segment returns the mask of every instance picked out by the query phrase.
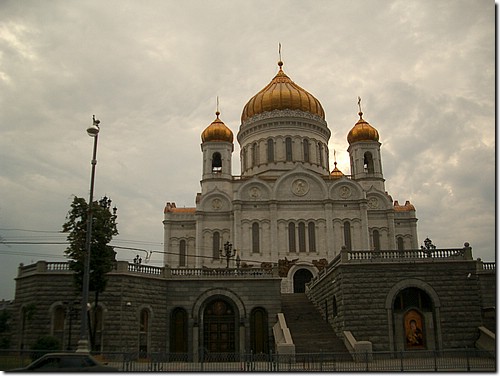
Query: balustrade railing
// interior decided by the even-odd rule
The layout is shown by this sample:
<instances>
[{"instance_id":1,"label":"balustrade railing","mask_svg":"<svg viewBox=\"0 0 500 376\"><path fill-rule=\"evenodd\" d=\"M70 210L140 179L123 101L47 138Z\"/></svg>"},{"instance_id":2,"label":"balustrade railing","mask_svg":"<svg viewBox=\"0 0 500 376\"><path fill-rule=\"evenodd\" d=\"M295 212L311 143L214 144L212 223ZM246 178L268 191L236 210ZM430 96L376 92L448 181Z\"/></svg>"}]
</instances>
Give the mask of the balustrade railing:
<instances>
[{"instance_id":1,"label":"balustrade railing","mask_svg":"<svg viewBox=\"0 0 500 376\"><path fill-rule=\"evenodd\" d=\"M235 277L251 278L268 277L272 275L272 270L260 268L239 268L241 269L233 268L227 268L223 269L213 268L177 268L170 270L172 277L194 278L199 277L224 278Z\"/></svg>"}]
</instances>

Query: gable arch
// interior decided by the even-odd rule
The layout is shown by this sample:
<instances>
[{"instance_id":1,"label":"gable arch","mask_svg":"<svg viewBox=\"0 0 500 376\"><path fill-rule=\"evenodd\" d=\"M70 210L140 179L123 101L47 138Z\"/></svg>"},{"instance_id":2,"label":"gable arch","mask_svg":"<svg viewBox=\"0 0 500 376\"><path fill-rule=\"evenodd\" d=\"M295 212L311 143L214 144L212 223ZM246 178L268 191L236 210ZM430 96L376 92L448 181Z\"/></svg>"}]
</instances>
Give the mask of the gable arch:
<instances>
[{"instance_id":1,"label":"gable arch","mask_svg":"<svg viewBox=\"0 0 500 376\"><path fill-rule=\"evenodd\" d=\"M272 193L269 185L258 179L254 177L248 181L242 184L236 193L235 196L236 199L247 200L268 200L271 196Z\"/></svg>"},{"instance_id":2,"label":"gable arch","mask_svg":"<svg viewBox=\"0 0 500 376\"><path fill-rule=\"evenodd\" d=\"M348 179L339 179L332 184L329 189L329 197L330 199L338 201L356 200L365 198L365 193L359 184L352 181Z\"/></svg>"},{"instance_id":3,"label":"gable arch","mask_svg":"<svg viewBox=\"0 0 500 376\"><path fill-rule=\"evenodd\" d=\"M192 307L192 311L191 314L195 322L199 322L199 315L206 303L210 298L214 298L218 296L222 296L226 298L232 302L237 308L241 319L246 318L246 309L244 304L240 297L232 291L226 288L213 288L207 290L201 294L197 297L195 302Z\"/></svg>"},{"instance_id":4,"label":"gable arch","mask_svg":"<svg viewBox=\"0 0 500 376\"><path fill-rule=\"evenodd\" d=\"M419 279L405 279L395 284L389 291L387 295L385 304L385 308L391 310L395 299L399 292L407 288L414 287L418 288L422 290L428 294L432 300L434 308L439 308L441 305L440 300L438 295L432 287L427 283Z\"/></svg>"},{"instance_id":5,"label":"gable arch","mask_svg":"<svg viewBox=\"0 0 500 376\"><path fill-rule=\"evenodd\" d=\"M290 199L296 200L304 198L311 199L322 199L326 198L328 190L326 183L316 174L311 173L310 171L305 169L302 165L298 164L295 168L279 177L273 187L272 192L272 198L277 200Z\"/></svg>"},{"instance_id":6,"label":"gable arch","mask_svg":"<svg viewBox=\"0 0 500 376\"><path fill-rule=\"evenodd\" d=\"M209 192L205 195L203 195L199 204L199 210L206 211L228 211L232 210L232 201L230 196L226 193L222 191L217 188L213 189L215 190Z\"/></svg>"}]
</instances>

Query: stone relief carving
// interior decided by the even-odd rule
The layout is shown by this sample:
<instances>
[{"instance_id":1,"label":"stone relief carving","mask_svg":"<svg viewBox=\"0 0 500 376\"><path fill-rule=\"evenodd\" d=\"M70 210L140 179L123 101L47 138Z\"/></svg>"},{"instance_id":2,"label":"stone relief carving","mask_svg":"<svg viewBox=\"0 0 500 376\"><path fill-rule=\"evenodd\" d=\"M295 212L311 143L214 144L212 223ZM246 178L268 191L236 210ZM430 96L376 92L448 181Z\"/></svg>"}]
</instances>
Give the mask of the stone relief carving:
<instances>
[{"instance_id":1,"label":"stone relief carving","mask_svg":"<svg viewBox=\"0 0 500 376\"><path fill-rule=\"evenodd\" d=\"M251 198L256 199L261 197L261 190L257 187L251 187L250 190L249 194Z\"/></svg>"},{"instance_id":2,"label":"stone relief carving","mask_svg":"<svg viewBox=\"0 0 500 376\"><path fill-rule=\"evenodd\" d=\"M317 260L313 260L312 263L318 270L319 271L323 270L328 264L328 261L324 258Z\"/></svg>"},{"instance_id":3,"label":"stone relief carving","mask_svg":"<svg viewBox=\"0 0 500 376\"><path fill-rule=\"evenodd\" d=\"M293 265L300 259L296 258L298 259L289 260L285 257L284 259L279 259L278 262L278 272L280 277L286 277L288 274L288 272Z\"/></svg>"},{"instance_id":4,"label":"stone relief carving","mask_svg":"<svg viewBox=\"0 0 500 376\"><path fill-rule=\"evenodd\" d=\"M307 194L309 190L309 186L308 182L302 179L296 179L292 184L291 191L297 196L303 196Z\"/></svg>"},{"instance_id":5,"label":"stone relief carving","mask_svg":"<svg viewBox=\"0 0 500 376\"><path fill-rule=\"evenodd\" d=\"M352 194L352 193L351 189L347 186L341 186L339 189L339 196L344 199L345 199L349 198Z\"/></svg>"},{"instance_id":6,"label":"stone relief carving","mask_svg":"<svg viewBox=\"0 0 500 376\"><path fill-rule=\"evenodd\" d=\"M217 199L212 200L212 208L216 210L218 210L222 208L222 201L220 199L216 198Z\"/></svg>"},{"instance_id":7,"label":"stone relief carving","mask_svg":"<svg viewBox=\"0 0 500 376\"><path fill-rule=\"evenodd\" d=\"M377 198L375 197L371 197L370 199L369 197L368 204L369 208L373 209L377 209L379 206L379 202Z\"/></svg>"}]
</instances>

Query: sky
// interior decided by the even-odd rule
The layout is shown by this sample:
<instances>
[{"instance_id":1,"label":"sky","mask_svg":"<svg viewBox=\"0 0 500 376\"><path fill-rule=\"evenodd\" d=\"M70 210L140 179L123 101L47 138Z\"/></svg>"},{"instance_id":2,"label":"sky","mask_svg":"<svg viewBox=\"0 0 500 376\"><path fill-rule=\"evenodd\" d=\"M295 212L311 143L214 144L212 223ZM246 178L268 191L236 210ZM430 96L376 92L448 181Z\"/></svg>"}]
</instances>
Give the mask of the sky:
<instances>
[{"instance_id":1,"label":"sky","mask_svg":"<svg viewBox=\"0 0 500 376\"><path fill-rule=\"evenodd\" d=\"M171 0L50 0L1 0L0 11L0 299L13 299L18 266L39 261L64 261L65 244L39 244L43 243L64 243L67 235L60 233L74 195L88 199L93 141L86 133L94 114L100 121L94 199L109 196L117 208L119 235L111 242L117 246L153 250L149 265L163 265L163 212L166 202L175 202L178 207L194 207L196 194L200 189L202 159L200 134L215 118L217 96L221 120L237 135L244 104L276 76L279 44L285 72L296 83L314 95L323 106L332 135L329 142L331 170L335 151L338 167L346 174L350 174L347 135L358 119L357 97L362 97L363 118L379 131L384 178L388 193L402 204L408 199L417 209L419 245L428 236L438 248L461 248L466 241L472 245L473 257L495 262L495 2L488 0L252 0L175 1ZM117 259L132 261L138 252L144 258L145 252L117 248ZM235 141L233 175L240 174L239 144Z\"/></svg>"}]
</instances>

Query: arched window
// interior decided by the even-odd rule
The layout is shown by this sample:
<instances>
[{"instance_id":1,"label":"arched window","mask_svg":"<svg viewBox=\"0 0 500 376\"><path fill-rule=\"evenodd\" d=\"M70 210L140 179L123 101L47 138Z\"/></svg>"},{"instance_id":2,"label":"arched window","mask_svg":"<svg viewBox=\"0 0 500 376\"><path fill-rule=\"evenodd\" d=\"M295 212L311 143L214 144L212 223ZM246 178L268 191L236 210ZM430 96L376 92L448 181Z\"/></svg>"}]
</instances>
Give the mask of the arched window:
<instances>
[{"instance_id":1,"label":"arched window","mask_svg":"<svg viewBox=\"0 0 500 376\"><path fill-rule=\"evenodd\" d=\"M257 143L254 143L252 146L252 166L254 167L258 165L259 164L258 153L258 147Z\"/></svg>"},{"instance_id":2,"label":"arched window","mask_svg":"<svg viewBox=\"0 0 500 376\"><path fill-rule=\"evenodd\" d=\"M397 237L397 248L399 251L403 251L404 249L404 241L403 237Z\"/></svg>"},{"instance_id":3,"label":"arched window","mask_svg":"<svg viewBox=\"0 0 500 376\"><path fill-rule=\"evenodd\" d=\"M269 350L268 319L267 313L265 309L260 307L252 310L250 317L251 348L252 354L259 354L263 353L267 354Z\"/></svg>"},{"instance_id":4,"label":"arched window","mask_svg":"<svg viewBox=\"0 0 500 376\"><path fill-rule=\"evenodd\" d=\"M252 225L252 252L255 253L259 253L260 251L260 243L259 224L256 222L255 221Z\"/></svg>"},{"instance_id":5,"label":"arched window","mask_svg":"<svg viewBox=\"0 0 500 376\"><path fill-rule=\"evenodd\" d=\"M220 257L220 249L221 251L220 242L220 233L218 232L214 232L213 235L213 247L212 245L213 251L213 258L215 259L219 259Z\"/></svg>"},{"instance_id":6,"label":"arched window","mask_svg":"<svg viewBox=\"0 0 500 376\"><path fill-rule=\"evenodd\" d=\"M140 313L139 330L139 347L140 357L144 358L147 356L148 350L149 329L150 325L149 326L150 315L148 309L142 309Z\"/></svg>"},{"instance_id":7,"label":"arched window","mask_svg":"<svg viewBox=\"0 0 500 376\"><path fill-rule=\"evenodd\" d=\"M289 252L296 252L296 248L295 229L295 224L292 222L290 222L288 226L288 230L289 246Z\"/></svg>"},{"instance_id":8,"label":"arched window","mask_svg":"<svg viewBox=\"0 0 500 376\"><path fill-rule=\"evenodd\" d=\"M298 224L298 228L299 248L299 252L306 252L306 247L305 228L305 223L301 222Z\"/></svg>"},{"instance_id":9,"label":"arched window","mask_svg":"<svg viewBox=\"0 0 500 376\"><path fill-rule=\"evenodd\" d=\"M310 147L309 140L305 139L303 143L304 163L305 162L310 162L310 151L309 153Z\"/></svg>"},{"instance_id":10,"label":"arched window","mask_svg":"<svg viewBox=\"0 0 500 376\"><path fill-rule=\"evenodd\" d=\"M316 250L315 231L315 226L314 222L309 222L308 224L309 252L315 252Z\"/></svg>"},{"instance_id":11,"label":"arched window","mask_svg":"<svg viewBox=\"0 0 500 376\"><path fill-rule=\"evenodd\" d=\"M268 162L274 162L274 143L273 139L268 139L267 142L267 150Z\"/></svg>"},{"instance_id":12,"label":"arched window","mask_svg":"<svg viewBox=\"0 0 500 376\"><path fill-rule=\"evenodd\" d=\"M246 146L243 150L242 155L242 162L243 168L245 171L248 167L248 149Z\"/></svg>"},{"instance_id":13,"label":"arched window","mask_svg":"<svg viewBox=\"0 0 500 376\"><path fill-rule=\"evenodd\" d=\"M378 230L373 230L373 247L375 251L380 251L380 235Z\"/></svg>"},{"instance_id":14,"label":"arched window","mask_svg":"<svg viewBox=\"0 0 500 376\"><path fill-rule=\"evenodd\" d=\"M185 240L181 240L179 244L179 266L186 266L186 242Z\"/></svg>"},{"instance_id":15,"label":"arched window","mask_svg":"<svg viewBox=\"0 0 500 376\"><path fill-rule=\"evenodd\" d=\"M215 152L212 156L212 172L214 173L218 173L222 172L222 160L221 155L219 152Z\"/></svg>"},{"instance_id":16,"label":"arched window","mask_svg":"<svg viewBox=\"0 0 500 376\"><path fill-rule=\"evenodd\" d=\"M347 249L347 250L351 251L352 250L351 235L351 230L350 223L346 221L345 223L344 221L344 243Z\"/></svg>"},{"instance_id":17,"label":"arched window","mask_svg":"<svg viewBox=\"0 0 500 376\"><path fill-rule=\"evenodd\" d=\"M318 145L319 153L319 162L320 166L323 166L323 162L324 158L323 153L323 146L319 141Z\"/></svg>"},{"instance_id":18,"label":"arched window","mask_svg":"<svg viewBox=\"0 0 500 376\"><path fill-rule=\"evenodd\" d=\"M365 172L370 173L374 173L374 166L372 154L370 152L366 152L364 155L364 168Z\"/></svg>"},{"instance_id":19,"label":"arched window","mask_svg":"<svg viewBox=\"0 0 500 376\"><path fill-rule=\"evenodd\" d=\"M182 308L176 307L172 312L170 322L170 353L178 354L180 353L187 354L188 350L188 319L187 312ZM176 360L183 360L185 361L188 359L182 359L182 357L178 359L176 355Z\"/></svg>"},{"instance_id":20,"label":"arched window","mask_svg":"<svg viewBox=\"0 0 500 376\"><path fill-rule=\"evenodd\" d=\"M286 161L288 162L293 160L292 147L292 139L289 137L288 136L285 140L285 141Z\"/></svg>"}]
</instances>

